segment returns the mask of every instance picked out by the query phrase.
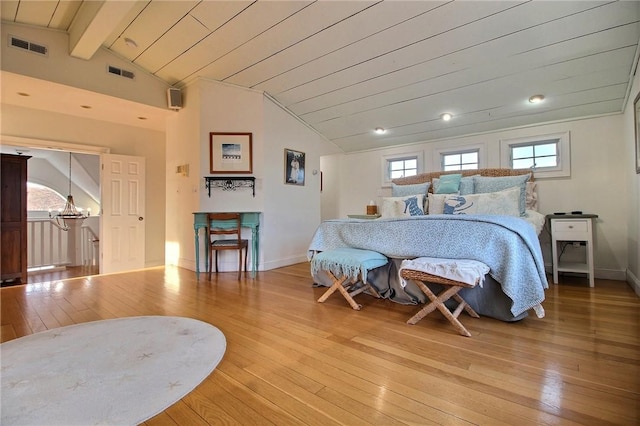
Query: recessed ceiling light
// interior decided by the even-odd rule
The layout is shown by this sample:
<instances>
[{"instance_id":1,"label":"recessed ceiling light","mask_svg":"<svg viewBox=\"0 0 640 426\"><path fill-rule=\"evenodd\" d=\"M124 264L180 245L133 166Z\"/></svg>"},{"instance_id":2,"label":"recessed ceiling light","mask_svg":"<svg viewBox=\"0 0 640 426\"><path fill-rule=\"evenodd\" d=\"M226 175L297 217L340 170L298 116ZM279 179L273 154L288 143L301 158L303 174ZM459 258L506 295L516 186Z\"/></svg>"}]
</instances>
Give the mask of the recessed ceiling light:
<instances>
[{"instance_id":1,"label":"recessed ceiling light","mask_svg":"<svg viewBox=\"0 0 640 426\"><path fill-rule=\"evenodd\" d=\"M529 98L529 102L532 103L539 103L543 101L545 97L543 96L545 95L534 95Z\"/></svg>"},{"instance_id":2,"label":"recessed ceiling light","mask_svg":"<svg viewBox=\"0 0 640 426\"><path fill-rule=\"evenodd\" d=\"M441 119L444 121L448 121L452 119L452 114L448 113L444 113L441 115Z\"/></svg>"},{"instance_id":3,"label":"recessed ceiling light","mask_svg":"<svg viewBox=\"0 0 640 426\"><path fill-rule=\"evenodd\" d=\"M31 95L25 92L18 92L16 93L20 96L27 97Z\"/></svg>"},{"instance_id":4,"label":"recessed ceiling light","mask_svg":"<svg viewBox=\"0 0 640 426\"><path fill-rule=\"evenodd\" d=\"M89 105L81 105L80 104L81 108L87 109L91 109L93 107Z\"/></svg>"},{"instance_id":5,"label":"recessed ceiling light","mask_svg":"<svg viewBox=\"0 0 640 426\"><path fill-rule=\"evenodd\" d=\"M137 48L138 46L136 42L133 39L129 38L125 38L124 41L126 45L132 48Z\"/></svg>"},{"instance_id":6,"label":"recessed ceiling light","mask_svg":"<svg viewBox=\"0 0 640 426\"><path fill-rule=\"evenodd\" d=\"M137 117L139 120L145 120L148 118L146 117L141 116Z\"/></svg>"},{"instance_id":7,"label":"recessed ceiling light","mask_svg":"<svg viewBox=\"0 0 640 426\"><path fill-rule=\"evenodd\" d=\"M387 131L385 129L381 127L377 127L375 130L375 133L378 134L383 134Z\"/></svg>"}]
</instances>

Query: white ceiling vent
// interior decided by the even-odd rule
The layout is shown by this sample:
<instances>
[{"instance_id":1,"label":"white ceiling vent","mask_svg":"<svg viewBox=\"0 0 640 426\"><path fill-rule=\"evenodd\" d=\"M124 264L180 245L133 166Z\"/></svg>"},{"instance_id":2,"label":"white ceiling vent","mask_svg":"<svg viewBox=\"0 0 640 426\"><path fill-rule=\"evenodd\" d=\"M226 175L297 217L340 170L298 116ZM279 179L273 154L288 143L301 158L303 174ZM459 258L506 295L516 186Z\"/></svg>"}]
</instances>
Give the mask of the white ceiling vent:
<instances>
[{"instance_id":1,"label":"white ceiling vent","mask_svg":"<svg viewBox=\"0 0 640 426\"><path fill-rule=\"evenodd\" d=\"M24 50L41 55L46 56L48 53L48 49L45 45L38 44L22 39L18 38L14 36L10 36L9 42L10 46Z\"/></svg>"},{"instance_id":2,"label":"white ceiling vent","mask_svg":"<svg viewBox=\"0 0 640 426\"><path fill-rule=\"evenodd\" d=\"M118 75L132 80L135 78L135 74L131 71L126 70L116 67L109 65L108 68L108 72L112 74Z\"/></svg>"}]
</instances>

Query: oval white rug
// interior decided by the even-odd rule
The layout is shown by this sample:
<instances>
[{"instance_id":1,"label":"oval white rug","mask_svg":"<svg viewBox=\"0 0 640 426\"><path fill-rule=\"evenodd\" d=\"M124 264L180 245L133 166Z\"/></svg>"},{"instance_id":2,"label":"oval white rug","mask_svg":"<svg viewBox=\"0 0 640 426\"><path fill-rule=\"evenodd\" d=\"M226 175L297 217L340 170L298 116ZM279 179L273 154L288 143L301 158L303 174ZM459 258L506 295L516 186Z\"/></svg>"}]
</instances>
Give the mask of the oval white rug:
<instances>
[{"instance_id":1,"label":"oval white rug","mask_svg":"<svg viewBox=\"0 0 640 426\"><path fill-rule=\"evenodd\" d=\"M156 316L142 316L90 322L49 330L0 344L1 388L1 425L91 425L95 424L134 425L151 418L182 398L206 378L222 359L226 348L226 339L221 331L208 323L188 318Z\"/></svg>"}]
</instances>

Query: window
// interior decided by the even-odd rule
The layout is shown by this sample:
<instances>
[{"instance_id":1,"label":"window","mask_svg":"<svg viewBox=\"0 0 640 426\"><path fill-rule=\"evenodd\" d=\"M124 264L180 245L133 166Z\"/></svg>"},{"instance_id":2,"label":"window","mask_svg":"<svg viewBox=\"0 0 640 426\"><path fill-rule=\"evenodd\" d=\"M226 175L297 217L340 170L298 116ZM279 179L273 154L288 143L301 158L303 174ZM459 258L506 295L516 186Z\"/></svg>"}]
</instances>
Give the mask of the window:
<instances>
[{"instance_id":1,"label":"window","mask_svg":"<svg viewBox=\"0 0 640 426\"><path fill-rule=\"evenodd\" d=\"M554 134L501 140L501 166L516 169L529 169L533 170L536 178L555 177L561 177L570 176L570 136L568 132Z\"/></svg>"},{"instance_id":2,"label":"window","mask_svg":"<svg viewBox=\"0 0 640 426\"><path fill-rule=\"evenodd\" d=\"M460 170L466 170L486 168L487 150L486 143L480 143L460 145L452 145L450 141L440 144L434 148L432 162L433 170L437 171Z\"/></svg>"},{"instance_id":3,"label":"window","mask_svg":"<svg viewBox=\"0 0 640 426\"><path fill-rule=\"evenodd\" d=\"M31 182L27 182L27 211L47 211L50 209L56 211L64 208L67 199L52 189L48 187Z\"/></svg>"},{"instance_id":4,"label":"window","mask_svg":"<svg viewBox=\"0 0 640 426\"><path fill-rule=\"evenodd\" d=\"M387 186L390 185L392 179L411 176L415 175L422 172L422 153L408 153L404 154L388 155L382 158L383 174L383 186Z\"/></svg>"},{"instance_id":5,"label":"window","mask_svg":"<svg viewBox=\"0 0 640 426\"><path fill-rule=\"evenodd\" d=\"M446 153L441 153L441 170L445 171L478 169L479 157L479 150L473 150L471 151L466 151Z\"/></svg>"},{"instance_id":6,"label":"window","mask_svg":"<svg viewBox=\"0 0 640 426\"><path fill-rule=\"evenodd\" d=\"M538 169L558 166L558 139L545 141L528 144L511 146L511 167L514 169Z\"/></svg>"},{"instance_id":7,"label":"window","mask_svg":"<svg viewBox=\"0 0 640 426\"><path fill-rule=\"evenodd\" d=\"M417 158L408 158L406 159L402 159L389 161L389 174L391 179L394 179L403 177L412 176L417 174Z\"/></svg>"}]
</instances>

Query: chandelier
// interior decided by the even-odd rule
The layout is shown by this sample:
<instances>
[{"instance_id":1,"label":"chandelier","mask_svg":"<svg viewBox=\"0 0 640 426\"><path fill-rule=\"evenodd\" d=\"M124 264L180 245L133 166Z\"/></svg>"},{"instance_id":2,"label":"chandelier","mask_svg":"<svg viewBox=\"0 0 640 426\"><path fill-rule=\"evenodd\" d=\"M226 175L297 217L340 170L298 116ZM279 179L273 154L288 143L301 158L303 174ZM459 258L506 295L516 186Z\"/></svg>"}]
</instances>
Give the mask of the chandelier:
<instances>
[{"instance_id":1,"label":"chandelier","mask_svg":"<svg viewBox=\"0 0 640 426\"><path fill-rule=\"evenodd\" d=\"M53 215L52 214L51 210L49 210L49 215L50 219L55 220L56 225L61 229L65 231L69 231L69 227L65 219L84 219L87 217L80 211L76 208L71 191L72 180L71 171L71 167L72 161L71 152L69 152L69 189L67 199L64 207L61 211L60 209L57 214Z\"/></svg>"}]
</instances>

